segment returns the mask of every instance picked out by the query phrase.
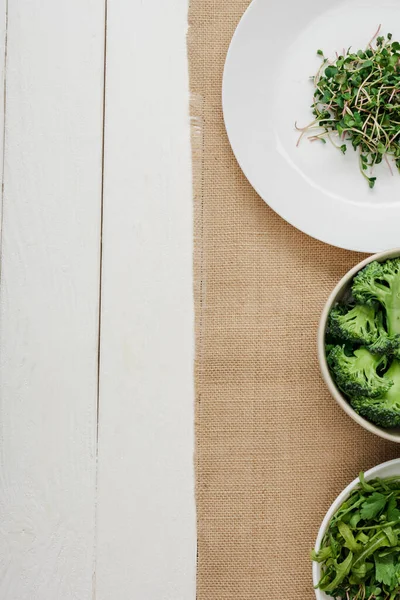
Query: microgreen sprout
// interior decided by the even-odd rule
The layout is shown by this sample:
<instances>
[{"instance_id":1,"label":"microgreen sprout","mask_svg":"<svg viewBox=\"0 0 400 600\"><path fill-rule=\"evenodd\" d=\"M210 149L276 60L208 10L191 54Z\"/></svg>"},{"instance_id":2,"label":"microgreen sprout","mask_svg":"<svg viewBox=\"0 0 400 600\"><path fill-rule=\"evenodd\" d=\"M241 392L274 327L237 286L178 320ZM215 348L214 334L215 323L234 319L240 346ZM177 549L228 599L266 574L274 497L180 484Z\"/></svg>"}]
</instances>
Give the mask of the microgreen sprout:
<instances>
[{"instance_id":1,"label":"microgreen sprout","mask_svg":"<svg viewBox=\"0 0 400 600\"><path fill-rule=\"evenodd\" d=\"M329 141L345 155L348 145L358 152L360 172L367 181L370 188L374 187L377 178L373 175L373 168L384 160L393 174L391 163L395 165L400 173L400 43L392 40L392 33L386 36L379 36L381 25L365 49L355 52L350 48L330 61L321 49L316 52L322 59L321 67L313 78L315 89L311 108L315 119L305 127L295 127L301 132L297 146L305 135L312 141ZM332 133L339 139L339 143L335 143Z\"/></svg>"}]
</instances>

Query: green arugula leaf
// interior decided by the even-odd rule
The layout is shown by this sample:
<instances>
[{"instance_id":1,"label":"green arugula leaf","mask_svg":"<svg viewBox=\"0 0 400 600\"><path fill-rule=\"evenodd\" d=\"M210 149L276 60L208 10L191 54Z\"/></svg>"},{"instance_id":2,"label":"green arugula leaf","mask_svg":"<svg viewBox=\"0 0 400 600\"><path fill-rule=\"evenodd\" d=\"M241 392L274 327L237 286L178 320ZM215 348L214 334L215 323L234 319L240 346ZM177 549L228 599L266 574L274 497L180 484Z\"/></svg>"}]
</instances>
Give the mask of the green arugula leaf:
<instances>
[{"instance_id":1,"label":"green arugula leaf","mask_svg":"<svg viewBox=\"0 0 400 600\"><path fill-rule=\"evenodd\" d=\"M363 490L367 492L374 492L375 490L375 488L371 485L365 481L365 476L363 472L360 472L359 477L360 485Z\"/></svg>"},{"instance_id":2,"label":"green arugula leaf","mask_svg":"<svg viewBox=\"0 0 400 600\"><path fill-rule=\"evenodd\" d=\"M353 553L349 552L348 557L341 563L336 562L338 561L333 561L333 566L335 570L335 575L333 580L322 585L320 588L322 591L335 590L341 583L350 571L353 559Z\"/></svg>"},{"instance_id":3,"label":"green arugula leaf","mask_svg":"<svg viewBox=\"0 0 400 600\"><path fill-rule=\"evenodd\" d=\"M351 516L349 520L349 524L351 528L356 528L358 524L361 519L361 515L359 510L356 510Z\"/></svg>"},{"instance_id":4,"label":"green arugula leaf","mask_svg":"<svg viewBox=\"0 0 400 600\"><path fill-rule=\"evenodd\" d=\"M398 541L398 537L397 533L393 530L391 526L388 526L383 528L383 530L387 537L391 547L397 546Z\"/></svg>"},{"instance_id":5,"label":"green arugula leaf","mask_svg":"<svg viewBox=\"0 0 400 600\"><path fill-rule=\"evenodd\" d=\"M312 550L311 555L311 559L316 562L325 562L327 559L332 557L332 549L330 546L322 548L317 552L314 550Z\"/></svg>"},{"instance_id":6,"label":"green arugula leaf","mask_svg":"<svg viewBox=\"0 0 400 600\"><path fill-rule=\"evenodd\" d=\"M312 560L320 562L322 575L317 587L336 599L361 600L398 600L400 595L400 520L389 521L390 517L398 517L400 512L397 508L397 497L400 493L400 478L375 479L364 485L369 487L369 490L363 489L361 482L359 488L354 490L333 516L330 522L319 551L312 551Z\"/></svg>"},{"instance_id":7,"label":"green arugula leaf","mask_svg":"<svg viewBox=\"0 0 400 600\"><path fill-rule=\"evenodd\" d=\"M356 539L356 541L361 543L364 545L368 543L369 539L368 534L367 536L363 531L359 532L355 539Z\"/></svg>"},{"instance_id":8,"label":"green arugula leaf","mask_svg":"<svg viewBox=\"0 0 400 600\"><path fill-rule=\"evenodd\" d=\"M368 569L368 566L372 566L368 563L364 563L360 565L361 566L351 568L351 572L352 578L351 583L360 583L366 577Z\"/></svg>"},{"instance_id":9,"label":"green arugula leaf","mask_svg":"<svg viewBox=\"0 0 400 600\"><path fill-rule=\"evenodd\" d=\"M356 556L353 566L357 567L367 560L371 556L378 550L383 547L387 547L391 545L385 533L384 532L380 532L371 538L368 544L366 544L362 551Z\"/></svg>"},{"instance_id":10,"label":"green arugula leaf","mask_svg":"<svg viewBox=\"0 0 400 600\"><path fill-rule=\"evenodd\" d=\"M346 547L354 553L357 553L361 548L360 544L356 542L353 534L350 528L347 524L341 521L337 524L340 535L344 538L345 542L344 546Z\"/></svg>"}]
</instances>

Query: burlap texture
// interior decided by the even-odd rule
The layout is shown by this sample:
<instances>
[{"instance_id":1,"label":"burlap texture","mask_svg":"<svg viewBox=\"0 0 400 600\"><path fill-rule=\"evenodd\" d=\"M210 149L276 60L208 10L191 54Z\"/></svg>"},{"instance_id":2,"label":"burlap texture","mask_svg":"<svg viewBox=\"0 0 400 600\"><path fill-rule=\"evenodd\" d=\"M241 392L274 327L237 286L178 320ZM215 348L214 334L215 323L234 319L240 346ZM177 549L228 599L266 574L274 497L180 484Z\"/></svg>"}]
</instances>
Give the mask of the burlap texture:
<instances>
[{"instance_id":1,"label":"burlap texture","mask_svg":"<svg viewBox=\"0 0 400 600\"><path fill-rule=\"evenodd\" d=\"M302 234L279 218L257 195L246 180L234 158L225 133L221 107L221 82L225 56L234 30L249 0L190 0L188 44L192 101L192 132L195 217L196 395L196 467L198 534L198 600L310 600L314 599L309 556L320 522L334 497L362 470L399 455L399 447L367 433L344 414L329 395L320 377L316 352L317 325L324 302L337 280L363 256L327 246Z\"/></svg>"}]
</instances>

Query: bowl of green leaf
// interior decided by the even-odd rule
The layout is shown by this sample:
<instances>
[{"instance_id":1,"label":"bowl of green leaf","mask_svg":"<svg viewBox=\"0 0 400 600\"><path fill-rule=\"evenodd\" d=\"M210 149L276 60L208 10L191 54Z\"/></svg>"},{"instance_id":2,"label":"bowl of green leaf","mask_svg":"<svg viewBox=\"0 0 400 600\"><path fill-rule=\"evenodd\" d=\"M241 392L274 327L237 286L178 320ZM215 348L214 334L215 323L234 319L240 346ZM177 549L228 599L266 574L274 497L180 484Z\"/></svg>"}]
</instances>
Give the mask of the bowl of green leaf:
<instances>
[{"instance_id":1,"label":"bowl of green leaf","mask_svg":"<svg viewBox=\"0 0 400 600\"><path fill-rule=\"evenodd\" d=\"M318 335L318 354L322 375L331 394L347 414L367 430L383 438L400 443L400 248L371 256L351 269L338 284L327 301L321 317Z\"/></svg>"},{"instance_id":2,"label":"bowl of green leaf","mask_svg":"<svg viewBox=\"0 0 400 600\"><path fill-rule=\"evenodd\" d=\"M312 571L315 590L317 600L327 600L332 598L344 600L398 600L400 596L400 459L395 459L375 467L360 476L347 486L330 507L321 525L311 557L313 561Z\"/></svg>"}]
</instances>

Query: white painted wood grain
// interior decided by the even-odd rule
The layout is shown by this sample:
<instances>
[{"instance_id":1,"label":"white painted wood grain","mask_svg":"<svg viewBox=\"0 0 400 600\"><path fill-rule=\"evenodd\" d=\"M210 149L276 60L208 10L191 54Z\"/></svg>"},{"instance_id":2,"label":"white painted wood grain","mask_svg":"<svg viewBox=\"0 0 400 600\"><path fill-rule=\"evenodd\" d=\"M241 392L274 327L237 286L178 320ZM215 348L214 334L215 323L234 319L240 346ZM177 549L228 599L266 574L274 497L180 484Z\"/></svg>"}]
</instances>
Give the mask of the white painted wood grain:
<instances>
[{"instance_id":1,"label":"white painted wood grain","mask_svg":"<svg viewBox=\"0 0 400 600\"><path fill-rule=\"evenodd\" d=\"M4 160L3 162L4 152L4 137L5 115L5 70L6 60L7 28L7 19L8 13L7 0L0 0L0 180L3 181ZM1 187L0 188L0 250L1 248L2 213L3 195ZM0 278L1 276L1 251L0 253Z\"/></svg>"},{"instance_id":2,"label":"white painted wood grain","mask_svg":"<svg viewBox=\"0 0 400 600\"><path fill-rule=\"evenodd\" d=\"M193 484L193 403L192 212L186 47L187 17L187 0L108 0L104 214L99 453L97 600L193 600L195 596L196 541Z\"/></svg>"},{"instance_id":3,"label":"white painted wood grain","mask_svg":"<svg viewBox=\"0 0 400 600\"><path fill-rule=\"evenodd\" d=\"M0 320L0 599L5 600L91 600L94 564L96 409L99 278L99 239L101 189L104 5L99 0L9 0L6 129Z\"/></svg>"}]
</instances>

